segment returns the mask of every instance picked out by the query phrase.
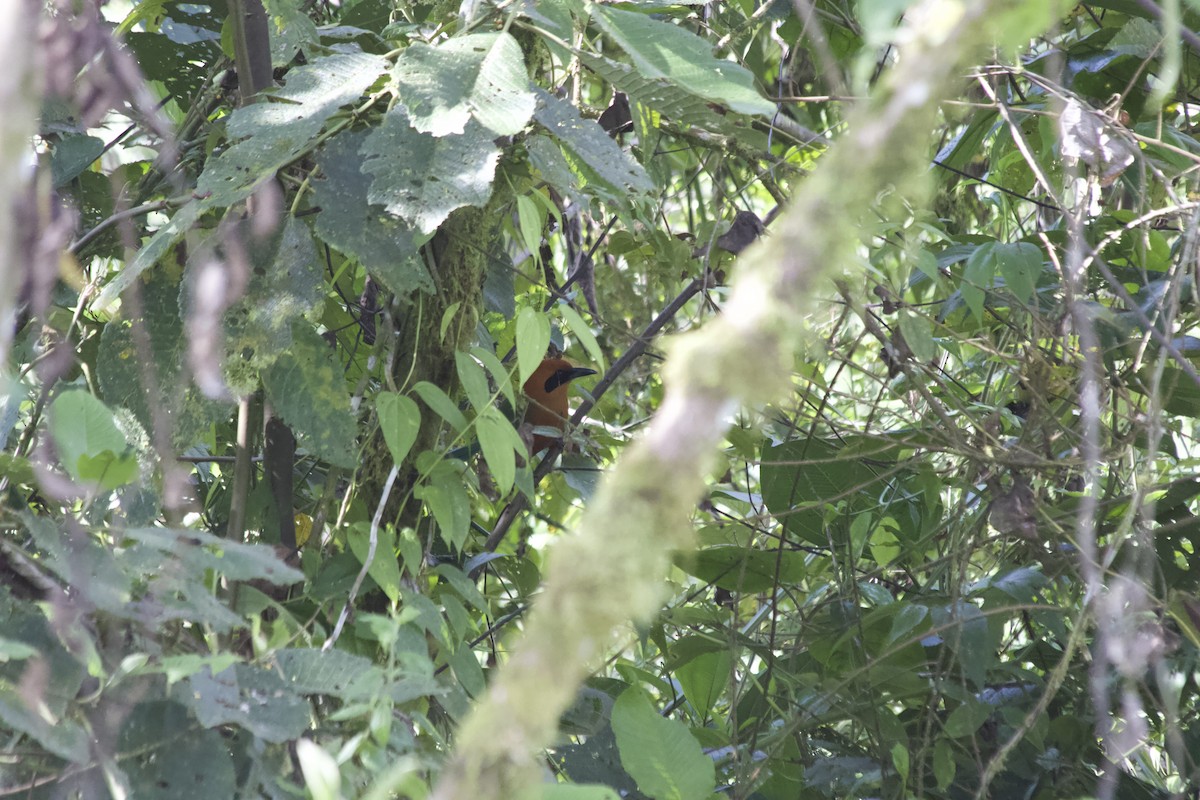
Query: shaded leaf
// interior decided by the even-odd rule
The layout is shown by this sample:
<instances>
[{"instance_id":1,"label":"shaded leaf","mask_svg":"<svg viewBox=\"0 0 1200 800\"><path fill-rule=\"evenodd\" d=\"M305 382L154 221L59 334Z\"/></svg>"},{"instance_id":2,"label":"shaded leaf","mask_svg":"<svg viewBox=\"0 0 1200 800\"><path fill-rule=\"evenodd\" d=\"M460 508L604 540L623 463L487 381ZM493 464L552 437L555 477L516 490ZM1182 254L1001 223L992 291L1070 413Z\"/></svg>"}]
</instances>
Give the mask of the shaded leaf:
<instances>
[{"instance_id":1,"label":"shaded leaf","mask_svg":"<svg viewBox=\"0 0 1200 800\"><path fill-rule=\"evenodd\" d=\"M137 476L138 467L125 436L116 425L112 412L99 400L84 391L68 391L59 395L50 406L51 416L50 429L61 460L68 473L77 480L111 489L133 480Z\"/></svg>"},{"instance_id":2,"label":"shaded leaf","mask_svg":"<svg viewBox=\"0 0 1200 800\"><path fill-rule=\"evenodd\" d=\"M398 105L386 114L382 125L369 134L361 149L367 159L362 170L374 176L368 195L369 202L383 205L387 211L424 233L431 233L456 209L467 205L483 206L491 195L493 179L500 152L493 142L494 135L473 119L467 122L463 134L439 138L413 130L404 110Z\"/></svg>"},{"instance_id":3,"label":"shaded leaf","mask_svg":"<svg viewBox=\"0 0 1200 800\"><path fill-rule=\"evenodd\" d=\"M723 104L740 113L772 115L776 112L776 106L764 98L755 87L753 74L736 63L714 58L711 44L681 27L653 19L646 15L593 3L589 8L592 18L630 57L637 68L645 77L666 79L707 100Z\"/></svg>"},{"instance_id":4,"label":"shaded leaf","mask_svg":"<svg viewBox=\"0 0 1200 800\"><path fill-rule=\"evenodd\" d=\"M307 701L289 691L281 678L273 672L250 664L237 664L214 675L207 667L190 677L186 684L177 684L181 688L186 687L186 691L176 691L175 696L189 706L202 726L212 728L227 725L240 726L267 742L284 742L298 737L307 729L311 710Z\"/></svg>"},{"instance_id":5,"label":"shaded leaf","mask_svg":"<svg viewBox=\"0 0 1200 800\"><path fill-rule=\"evenodd\" d=\"M433 283L418 248L426 238L388 212L383 205L372 205L368 200L372 178L362 171L364 160L361 150L368 135L367 131L342 132L328 141L317 156L322 177L314 180L314 200L322 209L315 222L318 235L339 251L357 260L392 292L402 297L416 291L432 291Z\"/></svg>"},{"instance_id":6,"label":"shaded leaf","mask_svg":"<svg viewBox=\"0 0 1200 800\"><path fill-rule=\"evenodd\" d=\"M420 411L415 401L408 397L390 392L382 391L376 398L376 408L382 432L395 464L403 464L418 434L420 426Z\"/></svg>"},{"instance_id":7,"label":"shaded leaf","mask_svg":"<svg viewBox=\"0 0 1200 800\"><path fill-rule=\"evenodd\" d=\"M116 746L118 751L128 755L121 761L121 769L128 778L131 796L153 800L198 800L202 798L231 797L236 794L236 781L233 763L220 734L212 730L197 730L185 707L172 701L152 701L137 704L125 720ZM189 736L181 737L179 731L190 730Z\"/></svg>"},{"instance_id":8,"label":"shaded leaf","mask_svg":"<svg viewBox=\"0 0 1200 800\"><path fill-rule=\"evenodd\" d=\"M388 62L377 56L356 53L325 56L289 71L283 87L268 95L266 100L239 108L228 118L227 129L231 139L241 139L206 164L197 184L207 207L227 206L245 198L261 183L272 179L277 171L300 155L320 132L327 120L341 107L359 98L386 70Z\"/></svg>"},{"instance_id":9,"label":"shaded leaf","mask_svg":"<svg viewBox=\"0 0 1200 800\"><path fill-rule=\"evenodd\" d=\"M306 324L293 325L291 350L282 354L263 374L263 382L272 406L280 416L299 436L303 444L334 465L349 468L354 466L357 431L344 376L328 344Z\"/></svg>"},{"instance_id":10,"label":"shaded leaf","mask_svg":"<svg viewBox=\"0 0 1200 800\"><path fill-rule=\"evenodd\" d=\"M703 752L700 745L684 725L674 720L662 717L657 713L639 689L629 689L616 699L612 714L612 728L616 738L623 767L637 782L639 790L655 800L703 800L715 789L715 774L713 762Z\"/></svg>"},{"instance_id":11,"label":"shaded leaf","mask_svg":"<svg viewBox=\"0 0 1200 800\"><path fill-rule=\"evenodd\" d=\"M625 193L646 194L653 191L653 185L640 164L619 147L595 121L582 119L574 106L542 90L537 90L538 104L534 119L585 165L618 196Z\"/></svg>"}]
</instances>

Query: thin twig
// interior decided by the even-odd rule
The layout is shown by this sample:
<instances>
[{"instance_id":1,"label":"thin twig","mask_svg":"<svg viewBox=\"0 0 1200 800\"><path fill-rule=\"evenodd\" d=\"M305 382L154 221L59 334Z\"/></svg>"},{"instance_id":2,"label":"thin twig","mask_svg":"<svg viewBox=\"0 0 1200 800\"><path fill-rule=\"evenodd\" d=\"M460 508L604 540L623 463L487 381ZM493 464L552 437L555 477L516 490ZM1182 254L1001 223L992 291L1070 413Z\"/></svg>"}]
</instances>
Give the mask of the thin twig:
<instances>
[{"instance_id":1,"label":"thin twig","mask_svg":"<svg viewBox=\"0 0 1200 800\"><path fill-rule=\"evenodd\" d=\"M68 247L68 252L75 254L105 230L121 221L168 208L175 201L167 200L161 200L131 208L125 209L115 213L99 223L84 234Z\"/></svg>"},{"instance_id":2,"label":"thin twig","mask_svg":"<svg viewBox=\"0 0 1200 800\"><path fill-rule=\"evenodd\" d=\"M383 513L399 471L399 465L393 464L385 483L382 494L370 527L368 553L357 576L329 639L322 645L322 651L329 651L334 645L340 636L358 594L375 556L378 542L378 530Z\"/></svg>"}]
</instances>

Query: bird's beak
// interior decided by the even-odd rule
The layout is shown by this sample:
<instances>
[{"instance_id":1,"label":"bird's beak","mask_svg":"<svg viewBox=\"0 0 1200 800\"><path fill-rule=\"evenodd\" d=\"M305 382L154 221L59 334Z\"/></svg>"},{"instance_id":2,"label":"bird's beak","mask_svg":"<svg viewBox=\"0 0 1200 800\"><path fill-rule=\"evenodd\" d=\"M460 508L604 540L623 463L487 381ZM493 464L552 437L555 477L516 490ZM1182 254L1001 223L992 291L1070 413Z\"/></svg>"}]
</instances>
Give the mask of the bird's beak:
<instances>
[{"instance_id":1,"label":"bird's beak","mask_svg":"<svg viewBox=\"0 0 1200 800\"><path fill-rule=\"evenodd\" d=\"M544 388L547 393L552 392L561 387L567 386L572 381L581 377L597 374L596 371L586 368L575 367L569 368L559 369L548 378Z\"/></svg>"}]
</instances>

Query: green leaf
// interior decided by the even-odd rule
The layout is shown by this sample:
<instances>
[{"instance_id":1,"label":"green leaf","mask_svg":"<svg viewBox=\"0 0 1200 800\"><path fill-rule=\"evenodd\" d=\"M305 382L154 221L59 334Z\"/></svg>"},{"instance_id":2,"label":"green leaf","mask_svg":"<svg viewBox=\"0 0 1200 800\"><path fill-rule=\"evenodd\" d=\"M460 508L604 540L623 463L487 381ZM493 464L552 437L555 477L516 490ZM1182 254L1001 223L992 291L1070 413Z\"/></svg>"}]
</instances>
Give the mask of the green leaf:
<instances>
[{"instance_id":1,"label":"green leaf","mask_svg":"<svg viewBox=\"0 0 1200 800\"><path fill-rule=\"evenodd\" d=\"M889 644L907 635L928 618L928 608L922 605L911 603L904 603L899 606L892 623L892 627L887 639Z\"/></svg>"},{"instance_id":2,"label":"green leaf","mask_svg":"<svg viewBox=\"0 0 1200 800\"><path fill-rule=\"evenodd\" d=\"M529 197L524 194L516 198L518 225L523 244L530 254L536 255L539 251L544 223L544 216L540 211L538 205Z\"/></svg>"},{"instance_id":3,"label":"green leaf","mask_svg":"<svg viewBox=\"0 0 1200 800\"><path fill-rule=\"evenodd\" d=\"M467 396L468 401L478 414L491 407L491 391L488 385L487 377L481 365L471 356L458 350L455 354L456 369L460 383Z\"/></svg>"},{"instance_id":4,"label":"green leaf","mask_svg":"<svg viewBox=\"0 0 1200 800\"><path fill-rule=\"evenodd\" d=\"M764 98L755 87L753 73L733 62L714 58L710 43L679 26L653 19L641 14L592 3L589 8L592 18L628 55L644 77L666 79L707 100L725 105L737 113L771 115L777 111L775 105Z\"/></svg>"},{"instance_id":5,"label":"green leaf","mask_svg":"<svg viewBox=\"0 0 1200 800\"><path fill-rule=\"evenodd\" d=\"M925 363L931 362L937 357L938 349L932 334L932 324L926 316L906 308L899 311L897 321L905 342L916 359Z\"/></svg>"},{"instance_id":6,"label":"green leaf","mask_svg":"<svg viewBox=\"0 0 1200 800\"><path fill-rule=\"evenodd\" d=\"M246 198L259 185L274 178L276 172L302 154L321 131L327 121L341 107L358 99L387 70L387 62L381 57L359 53L325 56L288 71L284 87L267 95L265 100L238 108L228 119L227 130L231 139L241 139L207 163L197 182L197 190L207 208L228 206Z\"/></svg>"},{"instance_id":7,"label":"green leaf","mask_svg":"<svg viewBox=\"0 0 1200 800\"><path fill-rule=\"evenodd\" d=\"M934 777L940 790L948 787L954 779L956 771L956 764L953 752L953 745L949 739L938 738L935 743L932 761Z\"/></svg>"},{"instance_id":8,"label":"green leaf","mask_svg":"<svg viewBox=\"0 0 1200 800\"><path fill-rule=\"evenodd\" d=\"M307 51L320 44L320 36L316 24L306 12L307 4L300 0L265 0L264 5L269 17L268 27L272 66L278 68L291 65L300 51Z\"/></svg>"},{"instance_id":9,"label":"green leaf","mask_svg":"<svg viewBox=\"0 0 1200 800\"><path fill-rule=\"evenodd\" d=\"M247 370L267 368L282 354L292 348L292 326L306 318L315 321L316 312L323 307L326 291L322 267L308 226L290 215L283 227L265 242L256 242L252 236L245 237L250 243L251 277L245 295L226 312L226 352L237 355L231 367ZM196 281L191 280L186 304L191 307L197 306ZM245 391L253 391L256 386L244 386ZM195 265L189 263L189 273Z\"/></svg>"},{"instance_id":10,"label":"green leaf","mask_svg":"<svg viewBox=\"0 0 1200 800\"><path fill-rule=\"evenodd\" d=\"M793 441L763 449L762 494L768 509L781 520L787 529L815 543L825 546L829 543L829 532L825 529L822 506L837 499L850 499L870 496L879 479L873 467L857 456L843 453L840 447L820 439L813 438Z\"/></svg>"},{"instance_id":11,"label":"green leaf","mask_svg":"<svg viewBox=\"0 0 1200 800\"><path fill-rule=\"evenodd\" d=\"M304 579L304 574L281 561L273 547L264 544L235 542L203 531L191 529L175 530L160 528L137 528L124 531L124 537L137 544L124 550L122 561L132 569L143 569L141 575L155 576L169 559L178 559L182 570L197 576L209 571L224 576L231 581L264 581L277 585L288 585ZM164 580L173 580L172 576L157 576Z\"/></svg>"},{"instance_id":12,"label":"green leaf","mask_svg":"<svg viewBox=\"0 0 1200 800\"><path fill-rule=\"evenodd\" d=\"M420 411L416 402L406 396L384 391L376 396L376 409L385 441L396 465L403 463L416 439L420 428Z\"/></svg>"},{"instance_id":13,"label":"green leaf","mask_svg":"<svg viewBox=\"0 0 1200 800\"><path fill-rule=\"evenodd\" d=\"M399 596L401 576L398 562L395 556L396 548L396 537L394 529L389 525L380 527L377 531L377 540L375 553L368 568L368 575L375 581L391 602L396 602ZM347 533L347 542L360 564L365 564L370 550L370 523L362 522L351 526Z\"/></svg>"},{"instance_id":14,"label":"green leaf","mask_svg":"<svg viewBox=\"0 0 1200 800\"><path fill-rule=\"evenodd\" d=\"M282 678L291 691L307 695L328 695L342 699L370 698L384 688L384 674L380 668L372 664L369 659L336 648L326 651L316 648L285 648L275 652L272 658Z\"/></svg>"},{"instance_id":15,"label":"green leaf","mask_svg":"<svg viewBox=\"0 0 1200 800\"><path fill-rule=\"evenodd\" d=\"M468 122L462 134L439 138L413 130L403 108L397 105L385 115L382 124L369 135L363 145L362 152L367 158L362 170L374 176L368 195L369 202L378 204L423 233L430 234L456 209L468 205L483 206L491 196L493 179L500 152L494 143L495 136L473 119Z\"/></svg>"},{"instance_id":16,"label":"green leaf","mask_svg":"<svg viewBox=\"0 0 1200 800\"><path fill-rule=\"evenodd\" d=\"M104 489L113 489L135 479L138 469L136 458L129 452L129 445L124 435L117 426L112 412L100 401L86 392L77 390L64 392L57 397L51 405L50 432L64 467L75 480L91 484L97 484Z\"/></svg>"},{"instance_id":17,"label":"green leaf","mask_svg":"<svg viewBox=\"0 0 1200 800\"><path fill-rule=\"evenodd\" d=\"M871 46L879 46L888 43L896 32L898 23L906 9L912 4L913 0L856 0L857 17L864 30L864 37Z\"/></svg>"},{"instance_id":18,"label":"green leaf","mask_svg":"<svg viewBox=\"0 0 1200 800\"><path fill-rule=\"evenodd\" d=\"M995 260L1008 288L1018 300L1027 305L1031 301L1036 290L1036 283L1043 266L1041 249L1031 243L998 243L993 250Z\"/></svg>"},{"instance_id":19,"label":"green leaf","mask_svg":"<svg viewBox=\"0 0 1200 800\"><path fill-rule=\"evenodd\" d=\"M993 251L996 244L989 242L979 246L972 251L966 262L959 288L961 296L977 321L982 322L986 292L993 282L996 264Z\"/></svg>"},{"instance_id":20,"label":"green leaf","mask_svg":"<svg viewBox=\"0 0 1200 800\"><path fill-rule=\"evenodd\" d=\"M0 476L7 479L10 485L30 485L35 479L35 473L32 465L27 458L8 453L0 453Z\"/></svg>"},{"instance_id":21,"label":"green leaf","mask_svg":"<svg viewBox=\"0 0 1200 800\"><path fill-rule=\"evenodd\" d=\"M637 105L642 107L643 116L654 116L646 112L650 109L678 124L724 133L736 133L737 129L727 118L719 114L714 114L707 100L684 89L677 84L659 79L648 78L632 66L602 56L580 51L578 56L583 64L617 89L627 94L637 118Z\"/></svg>"},{"instance_id":22,"label":"green leaf","mask_svg":"<svg viewBox=\"0 0 1200 800\"><path fill-rule=\"evenodd\" d=\"M137 461L132 454L126 453L119 454L112 451L104 451L95 455L86 454L79 456L77 468L79 479L89 483L94 483L105 489L113 489L131 482L137 477L138 469Z\"/></svg>"},{"instance_id":23,"label":"green leaf","mask_svg":"<svg viewBox=\"0 0 1200 800\"><path fill-rule=\"evenodd\" d=\"M620 800L620 795L611 788L603 785L589 784L541 783L536 788L538 800Z\"/></svg>"},{"instance_id":24,"label":"green leaf","mask_svg":"<svg viewBox=\"0 0 1200 800\"><path fill-rule=\"evenodd\" d=\"M491 607L488 600L479 590L474 579L470 577L461 570L449 563L443 562L434 567L433 573L452 588L462 599L469 603L477 610L484 613L489 613Z\"/></svg>"},{"instance_id":25,"label":"green leaf","mask_svg":"<svg viewBox=\"0 0 1200 800\"><path fill-rule=\"evenodd\" d=\"M907 782L910 769L910 758L908 749L902 744L898 742L891 747L891 754L892 762L900 778L901 785Z\"/></svg>"},{"instance_id":26,"label":"green leaf","mask_svg":"<svg viewBox=\"0 0 1200 800\"><path fill-rule=\"evenodd\" d=\"M221 653L210 655L195 653L189 653L184 655L174 656L168 656L161 659L160 665L162 671L170 686L205 669L218 673L243 660L233 653Z\"/></svg>"},{"instance_id":27,"label":"green leaf","mask_svg":"<svg viewBox=\"0 0 1200 800\"><path fill-rule=\"evenodd\" d=\"M732 657L728 649L715 652L704 653L679 666L674 673L686 697L696 711L698 717L701 721L707 720L717 701L729 685L732 662Z\"/></svg>"},{"instance_id":28,"label":"green leaf","mask_svg":"<svg viewBox=\"0 0 1200 800\"><path fill-rule=\"evenodd\" d=\"M870 538L870 548L872 557L879 566L887 566L901 554L902 550L901 543L894 532L895 522L889 518L884 518L875 528Z\"/></svg>"},{"instance_id":29,"label":"green leaf","mask_svg":"<svg viewBox=\"0 0 1200 800\"><path fill-rule=\"evenodd\" d=\"M510 421L494 407L488 407L478 418L476 424L482 451L500 493L505 496L512 488L516 474L515 456L518 451L524 454L525 449L519 435Z\"/></svg>"},{"instance_id":30,"label":"green leaf","mask_svg":"<svg viewBox=\"0 0 1200 800\"><path fill-rule=\"evenodd\" d=\"M61 719L50 721L30 708L28 702L18 692L8 689L0 689L0 720L8 730L28 736L52 754L69 762L83 764L89 760L88 733L74 721Z\"/></svg>"},{"instance_id":31,"label":"green leaf","mask_svg":"<svg viewBox=\"0 0 1200 800\"><path fill-rule=\"evenodd\" d=\"M428 475L426 484L418 487L415 493L428 507L439 527L441 536L445 542L456 550L461 550L468 534L471 515L470 497L467 493L463 473L464 466L457 462L442 462Z\"/></svg>"},{"instance_id":32,"label":"green leaf","mask_svg":"<svg viewBox=\"0 0 1200 800\"><path fill-rule=\"evenodd\" d=\"M1200 420L1200 387L1184 370L1174 367L1165 367L1162 372L1160 387L1162 409L1168 413ZM1147 382L1144 386L1142 381L1130 383L1131 389L1143 395L1148 394L1147 386L1154 385Z\"/></svg>"},{"instance_id":33,"label":"green leaf","mask_svg":"<svg viewBox=\"0 0 1200 800\"><path fill-rule=\"evenodd\" d=\"M464 690L472 697L479 697L484 692L486 685L483 671L473 650L467 643L462 643L450 657L449 662L456 677Z\"/></svg>"},{"instance_id":34,"label":"green leaf","mask_svg":"<svg viewBox=\"0 0 1200 800\"><path fill-rule=\"evenodd\" d=\"M417 41L405 49L398 59L392 73L399 85L400 98L407 108L409 118L415 130L438 137L462 133L471 117L496 136L511 136L520 132L532 117L535 102L520 46L509 33L480 33L456 37L433 46Z\"/></svg>"},{"instance_id":35,"label":"green leaf","mask_svg":"<svg viewBox=\"0 0 1200 800\"><path fill-rule=\"evenodd\" d=\"M314 453L338 467L350 468L354 467L357 435L355 419L341 366L336 363L334 351L308 324L298 323L292 327L292 345L290 351L282 354L261 376L272 407Z\"/></svg>"},{"instance_id":36,"label":"green leaf","mask_svg":"<svg viewBox=\"0 0 1200 800\"><path fill-rule=\"evenodd\" d=\"M402 298L416 291L433 291L433 282L418 249L428 238L386 211L382 205L372 205L368 200L371 177L362 171L364 159L361 153L368 131L342 132L325 143L317 158L321 176L313 181L314 203L322 209L315 221L316 230L323 240L341 252L355 259L391 291Z\"/></svg>"},{"instance_id":37,"label":"green leaf","mask_svg":"<svg viewBox=\"0 0 1200 800\"><path fill-rule=\"evenodd\" d=\"M943 164L955 170L963 170L975 159L981 156L983 143L998 123L998 114L995 110L986 109L977 111L969 125L940 151L935 158L935 163Z\"/></svg>"},{"instance_id":38,"label":"green leaf","mask_svg":"<svg viewBox=\"0 0 1200 800\"><path fill-rule=\"evenodd\" d=\"M58 188L69 182L86 170L103 153L105 144L100 138L84 135L73 135L62 138L53 148L51 160L51 176L53 187Z\"/></svg>"},{"instance_id":39,"label":"green leaf","mask_svg":"<svg viewBox=\"0 0 1200 800\"><path fill-rule=\"evenodd\" d=\"M534 116L537 122L584 164L616 194L644 195L653 191L654 187L642 166L624 151L594 120L582 119L573 105L539 89L537 93L538 105Z\"/></svg>"},{"instance_id":40,"label":"green leaf","mask_svg":"<svg viewBox=\"0 0 1200 800\"><path fill-rule=\"evenodd\" d=\"M413 390L429 407L458 432L464 432L468 426L467 419L454 402L441 388L427 381L422 381L413 386Z\"/></svg>"},{"instance_id":41,"label":"green leaf","mask_svg":"<svg viewBox=\"0 0 1200 800\"><path fill-rule=\"evenodd\" d=\"M712 760L705 755L696 739L683 723L659 716L641 691L635 688L626 691L616 700L612 713L612 728L616 737L622 765L637 782L639 790L654 800L705 800L715 789L715 772Z\"/></svg>"},{"instance_id":42,"label":"green leaf","mask_svg":"<svg viewBox=\"0 0 1200 800\"><path fill-rule=\"evenodd\" d=\"M471 348L470 352L486 367L491 376L493 382L505 397L510 406L516 405L512 385L512 376L495 354L490 350L478 346Z\"/></svg>"},{"instance_id":43,"label":"green leaf","mask_svg":"<svg viewBox=\"0 0 1200 800\"><path fill-rule=\"evenodd\" d=\"M444 342L449 328L461 305L461 301L455 301L445 308L439 326L439 341Z\"/></svg>"},{"instance_id":44,"label":"green leaf","mask_svg":"<svg viewBox=\"0 0 1200 800\"><path fill-rule=\"evenodd\" d=\"M4 637L0 637L0 664L15 661L26 660L39 655L39 651L35 648L22 642Z\"/></svg>"},{"instance_id":45,"label":"green leaf","mask_svg":"<svg viewBox=\"0 0 1200 800\"><path fill-rule=\"evenodd\" d=\"M128 779L129 796L152 800L166 800L170 798L233 797L238 791L233 761L221 734L214 730L195 729L195 722L182 704L164 700L137 703L125 719L115 746L118 752L136 754L121 761L121 768ZM191 731L187 737L178 737L181 730ZM173 746L165 747L163 742L171 742Z\"/></svg>"},{"instance_id":46,"label":"green leaf","mask_svg":"<svg viewBox=\"0 0 1200 800\"><path fill-rule=\"evenodd\" d=\"M309 792L314 800L340 800L341 775L336 760L318 744L307 738L301 738L295 743L296 755Z\"/></svg>"},{"instance_id":47,"label":"green leaf","mask_svg":"<svg viewBox=\"0 0 1200 800\"><path fill-rule=\"evenodd\" d=\"M190 676L185 684L178 684L173 696L190 707L198 722L207 729L228 725L240 727L267 742L280 743L297 738L308 728L311 709L307 700L293 693L274 671L250 664L238 663L214 675L208 667Z\"/></svg>"},{"instance_id":48,"label":"green leaf","mask_svg":"<svg viewBox=\"0 0 1200 800\"><path fill-rule=\"evenodd\" d=\"M946 720L944 731L949 738L959 738L975 733L993 712L993 708L989 705L973 699L969 699L950 713Z\"/></svg>"},{"instance_id":49,"label":"green leaf","mask_svg":"<svg viewBox=\"0 0 1200 800\"><path fill-rule=\"evenodd\" d=\"M754 593L770 590L778 582L784 585L798 584L806 574L805 557L801 552L778 552L727 545L719 545L700 550L693 555L676 557L677 564L685 572L728 591Z\"/></svg>"},{"instance_id":50,"label":"green leaf","mask_svg":"<svg viewBox=\"0 0 1200 800\"><path fill-rule=\"evenodd\" d=\"M602 370L605 363L603 354L593 332L590 327L578 312L570 304L562 303L557 308L567 326L587 352L592 361Z\"/></svg>"},{"instance_id":51,"label":"green leaf","mask_svg":"<svg viewBox=\"0 0 1200 800\"><path fill-rule=\"evenodd\" d=\"M873 519L869 513L861 513L854 516L850 526L850 556L852 560L856 561L860 558L872 528Z\"/></svg>"},{"instance_id":52,"label":"green leaf","mask_svg":"<svg viewBox=\"0 0 1200 800\"><path fill-rule=\"evenodd\" d=\"M549 322L545 315L528 306L519 311L516 323L516 343L519 377L519 383L524 384L545 358L550 340L550 329Z\"/></svg>"}]
</instances>

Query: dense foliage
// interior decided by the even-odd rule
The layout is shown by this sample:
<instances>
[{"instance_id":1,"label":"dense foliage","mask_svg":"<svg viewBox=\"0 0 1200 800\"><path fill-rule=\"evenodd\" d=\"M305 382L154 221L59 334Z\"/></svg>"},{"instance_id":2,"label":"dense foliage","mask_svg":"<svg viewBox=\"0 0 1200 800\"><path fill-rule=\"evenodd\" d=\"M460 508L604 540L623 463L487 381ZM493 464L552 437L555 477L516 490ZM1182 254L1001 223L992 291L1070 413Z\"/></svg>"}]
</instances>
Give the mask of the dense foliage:
<instances>
[{"instance_id":1,"label":"dense foliage","mask_svg":"<svg viewBox=\"0 0 1200 800\"><path fill-rule=\"evenodd\" d=\"M670 335L720 315L740 262L844 133L846 116L904 56L903 25L920 3L872 0L342 2L226 0L76 6L63 0L41 10L37 167L14 193L21 257L9 297L0 438L0 733L0 793L30 797L426 797L453 747L458 726L516 642L554 540L568 535L600 479L659 406ZM547 796L702 798L1192 797L1200 784L1200 481L1194 474L1200 399L1196 174L1200 12L1190 3L1105 0L1080 4L1017 53L999 49L969 74L927 138L929 173L915 185L878 185L856 221L858 262L841 265L813 305L809 357L795 360L786 402L738 412L693 523L700 547L676 555L660 616L613 639L544 756ZM542 456L530 457L521 386L550 349L601 373L576 385L577 427Z\"/></svg>"}]
</instances>

